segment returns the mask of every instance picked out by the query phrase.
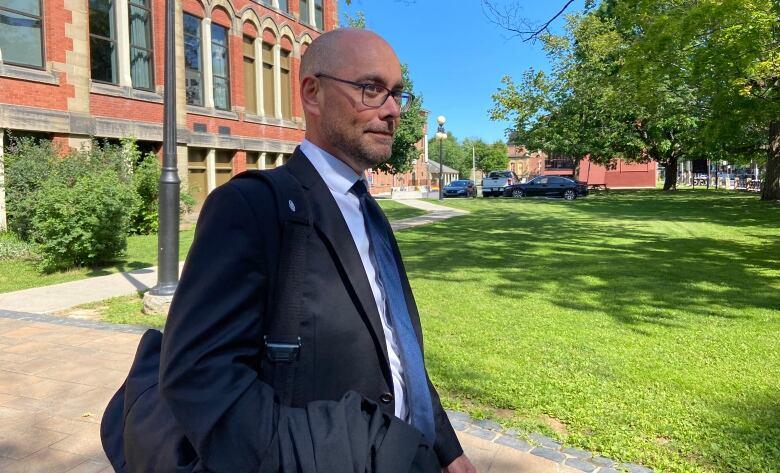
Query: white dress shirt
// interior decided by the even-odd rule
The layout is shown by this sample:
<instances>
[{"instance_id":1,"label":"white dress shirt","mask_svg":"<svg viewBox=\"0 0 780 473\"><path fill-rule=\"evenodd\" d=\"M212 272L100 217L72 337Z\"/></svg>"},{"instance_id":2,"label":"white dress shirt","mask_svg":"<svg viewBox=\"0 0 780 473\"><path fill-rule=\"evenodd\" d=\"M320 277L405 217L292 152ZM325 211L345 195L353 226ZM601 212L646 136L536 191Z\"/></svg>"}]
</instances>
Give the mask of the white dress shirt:
<instances>
[{"instance_id":1,"label":"white dress shirt","mask_svg":"<svg viewBox=\"0 0 780 473\"><path fill-rule=\"evenodd\" d=\"M395 416L408 421L408 409L405 402L404 391L403 368L401 364L399 351L392 326L388 323L385 295L376 270L376 266L373 256L369 250L370 244L358 197L350 190L357 180L363 178L343 162L305 139L299 147L313 165L325 182L336 202L345 220L357 249L367 276L380 317L385 338L392 377L395 403Z\"/></svg>"}]
</instances>

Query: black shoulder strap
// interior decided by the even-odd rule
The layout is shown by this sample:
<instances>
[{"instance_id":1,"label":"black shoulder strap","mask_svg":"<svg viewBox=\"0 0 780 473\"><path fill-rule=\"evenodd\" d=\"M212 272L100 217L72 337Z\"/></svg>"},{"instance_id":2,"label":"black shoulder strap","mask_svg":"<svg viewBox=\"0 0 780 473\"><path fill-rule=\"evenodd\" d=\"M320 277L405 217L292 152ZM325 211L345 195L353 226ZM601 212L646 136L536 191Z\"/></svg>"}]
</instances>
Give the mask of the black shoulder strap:
<instances>
[{"instance_id":1,"label":"black shoulder strap","mask_svg":"<svg viewBox=\"0 0 780 473\"><path fill-rule=\"evenodd\" d=\"M280 256L276 289L273 293L268 315L270 318L264 338L265 352L263 367L271 370L274 374L268 380L272 382L275 391L281 403L289 405L294 397L294 375L301 348L301 341L298 331L303 309L302 305L307 241L312 228L312 218L308 201L299 181L284 167L268 171L249 171L239 174L236 178L258 178L266 182L273 190L277 207L278 223L282 226Z\"/></svg>"}]
</instances>

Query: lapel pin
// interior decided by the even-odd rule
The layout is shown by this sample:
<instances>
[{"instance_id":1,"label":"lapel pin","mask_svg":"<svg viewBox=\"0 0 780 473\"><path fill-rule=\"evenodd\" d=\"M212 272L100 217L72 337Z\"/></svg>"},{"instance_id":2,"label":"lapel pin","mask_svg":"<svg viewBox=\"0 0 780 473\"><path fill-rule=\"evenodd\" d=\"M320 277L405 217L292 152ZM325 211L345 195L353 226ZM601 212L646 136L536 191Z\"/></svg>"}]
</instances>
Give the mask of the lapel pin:
<instances>
[{"instance_id":1,"label":"lapel pin","mask_svg":"<svg viewBox=\"0 0 780 473\"><path fill-rule=\"evenodd\" d=\"M294 212L296 211L296 209L295 205L292 200L288 200L288 205L291 211Z\"/></svg>"}]
</instances>

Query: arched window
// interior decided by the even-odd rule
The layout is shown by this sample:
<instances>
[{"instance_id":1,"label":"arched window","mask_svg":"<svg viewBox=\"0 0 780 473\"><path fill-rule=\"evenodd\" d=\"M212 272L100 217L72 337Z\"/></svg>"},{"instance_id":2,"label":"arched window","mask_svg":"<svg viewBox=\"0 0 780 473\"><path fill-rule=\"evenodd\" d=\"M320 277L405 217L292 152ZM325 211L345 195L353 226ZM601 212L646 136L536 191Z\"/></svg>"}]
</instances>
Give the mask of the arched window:
<instances>
[{"instance_id":1,"label":"arched window","mask_svg":"<svg viewBox=\"0 0 780 473\"><path fill-rule=\"evenodd\" d=\"M132 85L135 88L151 90L154 88L153 73L153 50L151 0L129 0L130 58L130 69Z\"/></svg>"},{"instance_id":2,"label":"arched window","mask_svg":"<svg viewBox=\"0 0 780 473\"><path fill-rule=\"evenodd\" d=\"M263 87L263 104L264 114L267 116L273 116L275 108L274 89L274 75L273 44L268 43L264 38L262 45Z\"/></svg>"},{"instance_id":3,"label":"arched window","mask_svg":"<svg viewBox=\"0 0 780 473\"><path fill-rule=\"evenodd\" d=\"M247 113L257 114L257 84L258 84L256 71L255 42L255 38L245 34L243 37L243 57L244 79L244 87L245 109Z\"/></svg>"},{"instance_id":4,"label":"arched window","mask_svg":"<svg viewBox=\"0 0 780 473\"><path fill-rule=\"evenodd\" d=\"M324 21L323 8L323 0L314 0L315 10L315 25L317 29L323 30Z\"/></svg>"},{"instance_id":5,"label":"arched window","mask_svg":"<svg viewBox=\"0 0 780 473\"><path fill-rule=\"evenodd\" d=\"M211 49L214 107L218 109L229 110L230 106L229 58L228 47L228 29L221 25L212 22L211 27Z\"/></svg>"},{"instance_id":6,"label":"arched window","mask_svg":"<svg viewBox=\"0 0 780 473\"><path fill-rule=\"evenodd\" d=\"M288 120L292 118L292 106L291 83L291 53L289 50L281 49L280 54L280 88L281 98L282 118Z\"/></svg>"},{"instance_id":7,"label":"arched window","mask_svg":"<svg viewBox=\"0 0 780 473\"><path fill-rule=\"evenodd\" d=\"M13 2L4 1L0 2L0 46L3 62L17 65L43 68L43 43L42 12L40 0Z\"/></svg>"},{"instance_id":8,"label":"arched window","mask_svg":"<svg viewBox=\"0 0 780 473\"><path fill-rule=\"evenodd\" d=\"M202 54L201 31L201 19L189 14L184 13L184 46L186 100L187 104L200 106L204 106L203 91L203 73Z\"/></svg>"},{"instance_id":9,"label":"arched window","mask_svg":"<svg viewBox=\"0 0 780 473\"><path fill-rule=\"evenodd\" d=\"M89 0L89 26L91 70L91 78L95 81L118 84L117 35L115 17L115 4L113 0Z\"/></svg>"}]
</instances>

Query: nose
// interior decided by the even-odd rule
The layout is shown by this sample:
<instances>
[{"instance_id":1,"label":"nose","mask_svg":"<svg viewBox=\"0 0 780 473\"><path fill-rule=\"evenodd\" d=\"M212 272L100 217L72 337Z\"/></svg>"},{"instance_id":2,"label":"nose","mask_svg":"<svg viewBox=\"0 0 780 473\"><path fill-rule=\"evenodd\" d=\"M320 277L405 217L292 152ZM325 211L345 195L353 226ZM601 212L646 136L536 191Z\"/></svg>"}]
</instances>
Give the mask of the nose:
<instances>
[{"instance_id":1,"label":"nose","mask_svg":"<svg viewBox=\"0 0 780 473\"><path fill-rule=\"evenodd\" d=\"M399 103L391 96L388 96L384 103L380 108L380 117L384 120L391 119L396 120L400 119L401 107Z\"/></svg>"}]
</instances>

